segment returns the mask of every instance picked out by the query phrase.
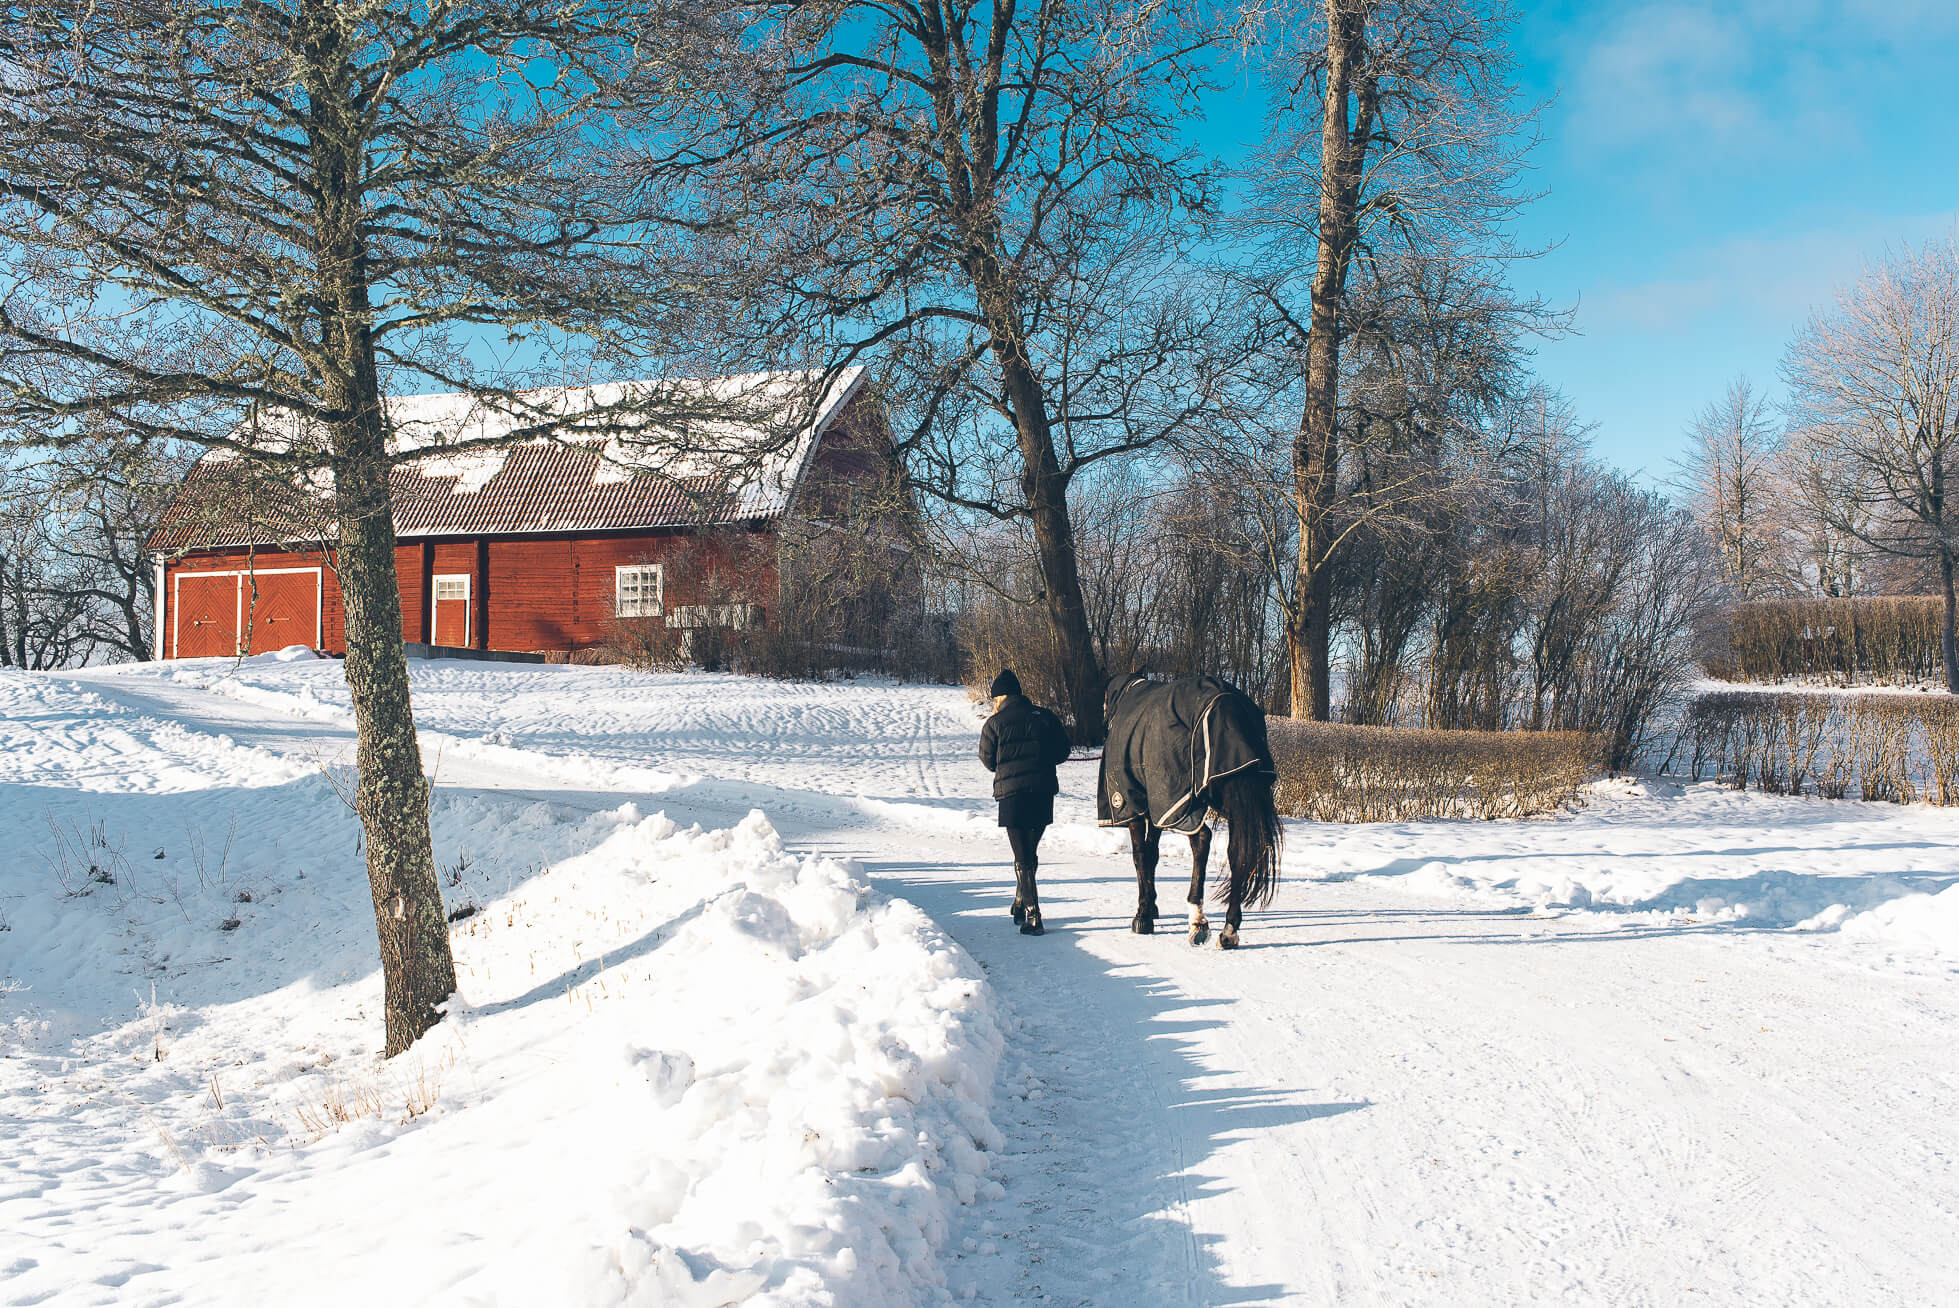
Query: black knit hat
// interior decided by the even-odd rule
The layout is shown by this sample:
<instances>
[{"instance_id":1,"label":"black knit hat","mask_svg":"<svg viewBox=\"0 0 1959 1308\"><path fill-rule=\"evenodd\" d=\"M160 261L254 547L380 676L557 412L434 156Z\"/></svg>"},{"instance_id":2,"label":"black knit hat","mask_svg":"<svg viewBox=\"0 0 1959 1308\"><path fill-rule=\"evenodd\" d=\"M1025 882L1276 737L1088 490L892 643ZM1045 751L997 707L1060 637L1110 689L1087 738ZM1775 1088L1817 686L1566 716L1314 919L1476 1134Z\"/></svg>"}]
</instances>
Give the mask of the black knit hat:
<instances>
[{"instance_id":1,"label":"black knit hat","mask_svg":"<svg viewBox=\"0 0 1959 1308\"><path fill-rule=\"evenodd\" d=\"M1002 669L992 681L988 694L995 698L1011 695L1018 695L1022 693L1021 686L1014 672L1008 669Z\"/></svg>"}]
</instances>

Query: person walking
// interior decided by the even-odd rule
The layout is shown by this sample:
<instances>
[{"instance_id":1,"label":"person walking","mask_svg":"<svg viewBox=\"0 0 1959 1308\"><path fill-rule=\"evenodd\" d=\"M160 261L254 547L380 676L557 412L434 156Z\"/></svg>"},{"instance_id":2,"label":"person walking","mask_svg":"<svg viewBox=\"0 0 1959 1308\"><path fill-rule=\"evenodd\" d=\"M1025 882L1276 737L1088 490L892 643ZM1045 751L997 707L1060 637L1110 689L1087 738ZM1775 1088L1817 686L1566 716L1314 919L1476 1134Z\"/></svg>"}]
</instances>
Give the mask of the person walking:
<instances>
[{"instance_id":1,"label":"person walking","mask_svg":"<svg viewBox=\"0 0 1959 1308\"><path fill-rule=\"evenodd\" d=\"M1013 671L1004 668L990 684L993 712L980 734L979 758L994 776L993 792L998 804L998 822L1007 832L1015 863L1016 890L1010 913L1023 934L1038 935L1045 933L1036 884L1039 839L1053 820L1053 799L1058 792L1057 765L1067 759L1070 741L1057 715L1026 698Z\"/></svg>"}]
</instances>

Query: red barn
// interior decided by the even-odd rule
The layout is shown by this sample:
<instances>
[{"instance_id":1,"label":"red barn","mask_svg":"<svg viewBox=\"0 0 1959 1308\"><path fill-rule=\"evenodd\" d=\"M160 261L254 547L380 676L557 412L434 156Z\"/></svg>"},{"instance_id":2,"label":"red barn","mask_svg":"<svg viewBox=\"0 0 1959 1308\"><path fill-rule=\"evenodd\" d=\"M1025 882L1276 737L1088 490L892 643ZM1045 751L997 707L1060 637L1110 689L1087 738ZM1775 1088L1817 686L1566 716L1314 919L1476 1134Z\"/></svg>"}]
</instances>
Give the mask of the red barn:
<instances>
[{"instance_id":1,"label":"red barn","mask_svg":"<svg viewBox=\"0 0 1959 1308\"><path fill-rule=\"evenodd\" d=\"M666 628L745 627L764 620L777 590L781 541L787 529L864 522L851 508L875 498L860 492L892 484L889 424L858 368L841 376L807 423L758 459L696 455L655 467L642 448L623 458L617 438L554 438L426 457L395 469L392 486L404 636L410 642L483 651L566 653L602 644L615 635L619 618L660 620ZM195 467L148 544L158 560L157 658L258 653L303 644L333 655L345 652L343 614L330 537L302 493L253 473L241 477L226 451L213 451ZM483 410L469 396L416 396L388 402L396 438L439 444L440 435L483 433ZM563 393L574 408L593 403L594 390Z\"/></svg>"}]
</instances>

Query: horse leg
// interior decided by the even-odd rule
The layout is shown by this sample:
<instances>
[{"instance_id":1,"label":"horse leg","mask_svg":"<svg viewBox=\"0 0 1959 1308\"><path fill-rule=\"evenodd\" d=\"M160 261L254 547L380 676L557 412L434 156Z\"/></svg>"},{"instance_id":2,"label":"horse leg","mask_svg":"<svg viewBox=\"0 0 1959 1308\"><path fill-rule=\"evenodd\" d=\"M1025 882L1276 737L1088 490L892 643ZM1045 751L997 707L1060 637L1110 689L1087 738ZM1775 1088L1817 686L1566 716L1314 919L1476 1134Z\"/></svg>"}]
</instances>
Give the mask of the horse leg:
<instances>
[{"instance_id":1,"label":"horse leg","mask_svg":"<svg viewBox=\"0 0 1959 1308\"><path fill-rule=\"evenodd\" d=\"M1161 832L1144 819L1135 819L1128 824L1132 843L1132 857L1138 882L1138 908L1131 924L1132 933L1153 934L1157 913L1155 874L1160 850Z\"/></svg>"},{"instance_id":2,"label":"horse leg","mask_svg":"<svg viewBox=\"0 0 1959 1308\"><path fill-rule=\"evenodd\" d=\"M1189 941L1193 946L1203 944L1209 936L1209 925L1202 906L1207 866L1212 840L1212 832L1208 822L1189 835L1193 870L1187 900L1189 907Z\"/></svg>"},{"instance_id":3,"label":"horse leg","mask_svg":"<svg viewBox=\"0 0 1959 1308\"><path fill-rule=\"evenodd\" d=\"M1226 924L1219 936L1220 949L1234 949L1238 947L1243 902L1246 892L1250 869L1246 865L1252 853L1250 839L1234 827L1228 833L1227 861L1229 873Z\"/></svg>"}]
</instances>

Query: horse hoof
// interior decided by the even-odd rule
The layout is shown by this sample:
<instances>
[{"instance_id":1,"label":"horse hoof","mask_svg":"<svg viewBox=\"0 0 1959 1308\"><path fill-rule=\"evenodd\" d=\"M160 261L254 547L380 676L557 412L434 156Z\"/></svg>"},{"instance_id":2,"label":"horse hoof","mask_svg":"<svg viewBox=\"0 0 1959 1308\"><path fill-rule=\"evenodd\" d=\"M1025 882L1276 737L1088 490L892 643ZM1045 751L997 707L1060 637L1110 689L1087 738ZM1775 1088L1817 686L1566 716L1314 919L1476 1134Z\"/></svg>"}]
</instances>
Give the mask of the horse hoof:
<instances>
[{"instance_id":1,"label":"horse hoof","mask_svg":"<svg viewBox=\"0 0 1959 1308\"><path fill-rule=\"evenodd\" d=\"M1226 950L1237 949L1239 942L1238 936L1235 931L1227 930L1220 934L1218 943L1220 948Z\"/></svg>"},{"instance_id":2,"label":"horse hoof","mask_svg":"<svg viewBox=\"0 0 1959 1308\"><path fill-rule=\"evenodd\" d=\"M1192 946L1199 946L1205 943L1209 935L1209 928L1207 923L1198 923L1191 927L1189 933L1189 941Z\"/></svg>"},{"instance_id":3,"label":"horse hoof","mask_svg":"<svg viewBox=\"0 0 1959 1308\"><path fill-rule=\"evenodd\" d=\"M1039 910L1031 910L1026 913L1025 918L1019 928L1022 935L1038 936L1044 934L1044 927Z\"/></svg>"},{"instance_id":4,"label":"horse hoof","mask_svg":"<svg viewBox=\"0 0 1959 1308\"><path fill-rule=\"evenodd\" d=\"M1013 922L1017 924L1021 923L1025 920L1026 910L1022 902L1016 901L1011 905L1010 915Z\"/></svg>"},{"instance_id":5,"label":"horse hoof","mask_svg":"<svg viewBox=\"0 0 1959 1308\"><path fill-rule=\"evenodd\" d=\"M1132 919L1130 930L1136 934L1154 934L1155 930L1154 919L1138 915Z\"/></svg>"}]
</instances>

